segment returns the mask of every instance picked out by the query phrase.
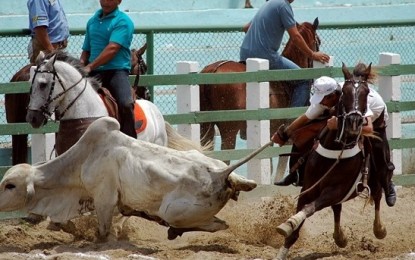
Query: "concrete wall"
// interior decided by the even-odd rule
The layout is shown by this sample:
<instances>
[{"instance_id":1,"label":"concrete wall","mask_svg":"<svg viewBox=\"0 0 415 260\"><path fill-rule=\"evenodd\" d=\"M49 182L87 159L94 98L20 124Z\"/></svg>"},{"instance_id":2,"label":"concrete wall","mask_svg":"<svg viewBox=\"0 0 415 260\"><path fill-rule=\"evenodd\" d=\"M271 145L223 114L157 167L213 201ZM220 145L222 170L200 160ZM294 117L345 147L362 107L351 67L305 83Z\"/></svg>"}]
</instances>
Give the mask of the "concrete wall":
<instances>
[{"instance_id":1,"label":"concrete wall","mask_svg":"<svg viewBox=\"0 0 415 260\"><path fill-rule=\"evenodd\" d=\"M234 25L241 26L251 19L258 9L266 0L251 0L254 9L243 9L245 0L162 0L124 0L121 5L122 10L128 11L137 28L143 28L189 26L221 26ZM415 11L415 0L367 0L332 0L327 1L305 0L297 0L292 3L297 21L311 21L318 16L321 24L335 22L366 21L386 21L412 19ZM16 1L10 1L2 0L2 5L0 9L0 30L20 30L28 27L26 1L22 0ZM99 7L99 0L62 0L71 29L83 29L87 20Z\"/></svg>"}]
</instances>

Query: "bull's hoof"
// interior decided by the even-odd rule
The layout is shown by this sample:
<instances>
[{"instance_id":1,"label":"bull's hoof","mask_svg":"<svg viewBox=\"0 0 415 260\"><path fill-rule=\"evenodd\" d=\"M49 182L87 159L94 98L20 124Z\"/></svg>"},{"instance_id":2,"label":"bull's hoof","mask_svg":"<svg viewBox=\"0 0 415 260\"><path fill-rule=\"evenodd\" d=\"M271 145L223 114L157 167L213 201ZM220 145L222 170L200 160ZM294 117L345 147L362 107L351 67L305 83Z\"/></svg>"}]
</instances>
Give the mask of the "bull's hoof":
<instances>
[{"instance_id":1,"label":"bull's hoof","mask_svg":"<svg viewBox=\"0 0 415 260\"><path fill-rule=\"evenodd\" d=\"M183 232L184 231L181 231L175 228L170 227L168 230L168 238L169 240L173 240L177 238L178 236L182 236Z\"/></svg>"},{"instance_id":2,"label":"bull's hoof","mask_svg":"<svg viewBox=\"0 0 415 260\"><path fill-rule=\"evenodd\" d=\"M292 226L286 223L284 223L280 224L277 228L277 232L285 237L287 237L291 235L293 231Z\"/></svg>"}]
</instances>

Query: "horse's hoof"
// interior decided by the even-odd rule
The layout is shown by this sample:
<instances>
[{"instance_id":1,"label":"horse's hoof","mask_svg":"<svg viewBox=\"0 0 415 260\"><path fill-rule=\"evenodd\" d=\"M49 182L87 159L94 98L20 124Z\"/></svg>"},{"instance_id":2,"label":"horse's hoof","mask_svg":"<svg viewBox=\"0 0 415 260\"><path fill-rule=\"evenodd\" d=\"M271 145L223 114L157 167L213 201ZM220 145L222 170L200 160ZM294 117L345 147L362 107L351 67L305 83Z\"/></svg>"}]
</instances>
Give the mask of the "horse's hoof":
<instances>
[{"instance_id":1,"label":"horse's hoof","mask_svg":"<svg viewBox=\"0 0 415 260\"><path fill-rule=\"evenodd\" d=\"M386 237L387 233L387 232L386 228L383 227L378 229L377 230L374 226L374 234L377 239L382 239Z\"/></svg>"},{"instance_id":2,"label":"horse's hoof","mask_svg":"<svg viewBox=\"0 0 415 260\"><path fill-rule=\"evenodd\" d=\"M293 231L291 225L290 225L286 223L284 223L280 224L277 228L277 232L285 237L287 237L291 235Z\"/></svg>"},{"instance_id":3,"label":"horse's hoof","mask_svg":"<svg viewBox=\"0 0 415 260\"><path fill-rule=\"evenodd\" d=\"M337 237L333 236L334 239L337 246L341 248L345 248L347 246L348 242L348 240L344 237L340 238L340 237L335 238Z\"/></svg>"}]
</instances>

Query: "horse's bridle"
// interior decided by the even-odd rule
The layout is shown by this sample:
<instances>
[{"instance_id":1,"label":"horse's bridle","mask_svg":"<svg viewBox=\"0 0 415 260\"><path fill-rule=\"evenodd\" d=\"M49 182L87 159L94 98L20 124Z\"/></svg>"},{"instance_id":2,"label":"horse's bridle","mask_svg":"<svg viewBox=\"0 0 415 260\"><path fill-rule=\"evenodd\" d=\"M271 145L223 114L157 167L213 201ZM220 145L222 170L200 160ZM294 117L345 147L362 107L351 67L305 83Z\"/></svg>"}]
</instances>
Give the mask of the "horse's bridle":
<instances>
[{"instance_id":1,"label":"horse's bridle","mask_svg":"<svg viewBox=\"0 0 415 260\"><path fill-rule=\"evenodd\" d=\"M349 147L353 147L358 141L360 138L363 126L363 124L359 125L359 134L354 141L350 142L351 143L346 143L342 141L345 130L345 123L347 118L353 115L357 115L362 118L363 118L367 110L363 111L359 111L358 108L358 89L360 88L361 84L365 84L368 83L364 80L358 79L360 80L356 81L353 79L347 79L344 84L349 83L353 84L353 91L354 99L353 110L349 111L350 112L345 112L344 105L342 101L342 99L343 93L340 98L339 107L338 111L342 113L337 115L338 119L341 119L341 124L339 121L339 125L341 126L337 132L335 142L342 143L344 147L345 148Z\"/></svg>"},{"instance_id":2,"label":"horse's bridle","mask_svg":"<svg viewBox=\"0 0 415 260\"><path fill-rule=\"evenodd\" d=\"M49 112L48 108L50 104L62 96L70 90L79 84L85 77L83 76L76 82L71 86L69 88L65 88L65 85L59 76L54 66L55 59L52 65L53 70L42 70L39 68L47 62L46 60L41 64L36 67L34 76L33 77L30 89L30 95L32 92L32 87L37 74L47 73L53 75L53 79L52 83L46 103L40 107L40 112L47 118L51 118L52 113L55 113L56 120L60 120L64 115L82 94L85 90L87 86L87 82L85 79L85 84L83 89L75 99L71 101L67 107L60 113L56 113L59 107L55 107L54 111ZM51 97L54 90L56 79L57 79L59 83L62 87L63 91L56 95L57 96Z\"/></svg>"}]
</instances>

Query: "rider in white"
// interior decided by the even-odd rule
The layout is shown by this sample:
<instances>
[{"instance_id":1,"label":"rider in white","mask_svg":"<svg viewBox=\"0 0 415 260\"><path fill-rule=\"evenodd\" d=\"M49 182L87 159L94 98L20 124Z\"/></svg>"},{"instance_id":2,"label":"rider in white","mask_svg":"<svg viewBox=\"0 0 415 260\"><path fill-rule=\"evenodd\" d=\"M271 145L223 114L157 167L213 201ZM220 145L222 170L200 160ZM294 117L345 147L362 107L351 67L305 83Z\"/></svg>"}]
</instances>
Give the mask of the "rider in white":
<instances>
[{"instance_id":1,"label":"rider in white","mask_svg":"<svg viewBox=\"0 0 415 260\"><path fill-rule=\"evenodd\" d=\"M374 164L370 167L376 167L376 172L383 172L380 174L382 186L385 191L386 202L389 206L393 206L396 201L396 194L394 185L391 179L393 174L394 166L390 159L390 151L385 130L386 126L385 122L388 118L387 109L386 105L381 96L370 86L370 91L368 95L367 106L367 111L365 115L367 123L363 128L363 132L369 132L376 131L376 133L382 140L373 140L373 154L376 159L377 165ZM278 132L272 137L273 141L281 146L289 139L293 132L313 120L318 118L328 112L338 103L341 93L341 87L343 83L338 83L332 78L324 76L315 80L313 87L314 93L310 100L311 104L305 113L296 119L286 128L280 128ZM298 185L301 178L295 170L282 180L275 183L275 185L282 186L286 186L292 184ZM333 129L337 129L337 118L334 116L327 120L327 127ZM355 76L367 66L361 63L356 68L354 72ZM374 76L368 78L368 83L373 83Z\"/></svg>"}]
</instances>

